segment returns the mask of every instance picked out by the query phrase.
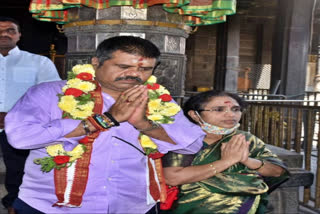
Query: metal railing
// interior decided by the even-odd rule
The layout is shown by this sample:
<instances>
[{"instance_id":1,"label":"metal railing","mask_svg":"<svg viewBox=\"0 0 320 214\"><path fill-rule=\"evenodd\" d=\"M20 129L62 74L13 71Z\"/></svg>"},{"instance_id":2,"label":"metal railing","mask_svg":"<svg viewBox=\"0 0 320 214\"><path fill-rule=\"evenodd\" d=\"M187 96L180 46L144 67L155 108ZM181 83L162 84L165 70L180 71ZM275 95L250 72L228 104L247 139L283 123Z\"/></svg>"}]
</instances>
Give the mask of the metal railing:
<instances>
[{"instance_id":1,"label":"metal railing","mask_svg":"<svg viewBox=\"0 0 320 214\"><path fill-rule=\"evenodd\" d=\"M303 200L300 202L305 206L313 209L319 211L320 205L320 162L319 158L320 146L320 135L319 117L320 107L316 105L310 105L311 102L316 103L320 103L320 100L314 100L310 101L302 100L248 100L249 105L247 110L244 112L240 128L243 130L249 131L261 139L266 143L299 153L304 155L304 168L309 171L312 171L315 175L315 183L310 187L304 188L303 195Z\"/></svg>"}]
</instances>

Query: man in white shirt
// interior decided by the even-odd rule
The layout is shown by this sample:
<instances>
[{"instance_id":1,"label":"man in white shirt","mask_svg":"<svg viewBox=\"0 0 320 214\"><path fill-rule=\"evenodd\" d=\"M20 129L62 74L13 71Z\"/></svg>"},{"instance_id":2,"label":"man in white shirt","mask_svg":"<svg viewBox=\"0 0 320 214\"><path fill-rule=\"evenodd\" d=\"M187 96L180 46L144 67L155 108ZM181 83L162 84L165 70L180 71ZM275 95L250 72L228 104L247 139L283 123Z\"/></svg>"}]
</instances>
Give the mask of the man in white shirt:
<instances>
[{"instance_id":1,"label":"man in white shirt","mask_svg":"<svg viewBox=\"0 0 320 214\"><path fill-rule=\"evenodd\" d=\"M8 193L2 200L3 205L9 210L9 213L15 213L10 207L17 196L22 179L25 161L29 152L26 150L19 150L15 149L8 144L4 128L4 118L6 114L13 106L20 97L26 92L28 88L38 83L52 81L61 80L53 63L49 58L20 50L16 45L19 40L20 40L21 34L19 23L14 19L7 17L0 17L0 143L6 168L5 186L8 192Z\"/></svg>"}]
</instances>

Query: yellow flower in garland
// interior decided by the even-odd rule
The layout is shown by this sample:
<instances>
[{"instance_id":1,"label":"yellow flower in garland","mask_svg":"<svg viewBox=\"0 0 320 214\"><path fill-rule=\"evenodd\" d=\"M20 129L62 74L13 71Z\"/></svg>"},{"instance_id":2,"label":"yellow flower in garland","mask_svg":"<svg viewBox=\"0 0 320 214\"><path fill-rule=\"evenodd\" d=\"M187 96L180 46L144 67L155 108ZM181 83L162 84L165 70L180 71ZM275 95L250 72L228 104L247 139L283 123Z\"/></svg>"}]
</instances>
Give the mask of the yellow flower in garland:
<instances>
[{"instance_id":1,"label":"yellow flower in garland","mask_svg":"<svg viewBox=\"0 0 320 214\"><path fill-rule=\"evenodd\" d=\"M72 110L70 113L71 116L75 118L86 118L88 114L89 115L92 115L93 111L92 113L92 110L88 110L74 109L76 110Z\"/></svg>"},{"instance_id":2,"label":"yellow flower in garland","mask_svg":"<svg viewBox=\"0 0 320 214\"><path fill-rule=\"evenodd\" d=\"M94 107L95 103L92 101L88 101L87 103L79 106L78 107L82 110L86 111L91 110L92 111Z\"/></svg>"},{"instance_id":3,"label":"yellow flower in garland","mask_svg":"<svg viewBox=\"0 0 320 214\"><path fill-rule=\"evenodd\" d=\"M70 88L74 88L78 86L81 82L81 79L75 78L76 79L71 79L67 81L66 86L63 88L67 89Z\"/></svg>"},{"instance_id":4,"label":"yellow flower in garland","mask_svg":"<svg viewBox=\"0 0 320 214\"><path fill-rule=\"evenodd\" d=\"M79 158L81 158L82 155L85 151L85 146L81 144L79 144L71 151L66 152L67 155L70 156L70 160L68 161L72 162Z\"/></svg>"},{"instance_id":5,"label":"yellow flower in garland","mask_svg":"<svg viewBox=\"0 0 320 214\"><path fill-rule=\"evenodd\" d=\"M154 75L151 75L147 81L148 84L151 84L156 83L157 79Z\"/></svg>"},{"instance_id":6,"label":"yellow flower in garland","mask_svg":"<svg viewBox=\"0 0 320 214\"><path fill-rule=\"evenodd\" d=\"M177 114L181 109L179 105L178 107L175 103L166 103L165 106L162 111L163 113L164 114L168 116L173 116Z\"/></svg>"},{"instance_id":7,"label":"yellow flower in garland","mask_svg":"<svg viewBox=\"0 0 320 214\"><path fill-rule=\"evenodd\" d=\"M72 68L72 72L75 74L86 73L88 73L94 76L93 77L95 76L95 71L92 66L91 64L86 64L82 65L77 65Z\"/></svg>"},{"instance_id":8,"label":"yellow flower in garland","mask_svg":"<svg viewBox=\"0 0 320 214\"><path fill-rule=\"evenodd\" d=\"M147 117L149 120L156 121L161 121L163 118L164 117L160 114L150 114L152 115L148 115Z\"/></svg>"},{"instance_id":9,"label":"yellow flower in garland","mask_svg":"<svg viewBox=\"0 0 320 214\"><path fill-rule=\"evenodd\" d=\"M162 94L166 94L170 95L170 93L166 88L161 85L160 85L159 89L156 90L157 93Z\"/></svg>"},{"instance_id":10,"label":"yellow flower in garland","mask_svg":"<svg viewBox=\"0 0 320 214\"><path fill-rule=\"evenodd\" d=\"M85 81L81 81L81 82L73 87L74 88L81 90L86 93L87 93L94 90L96 88L95 84L94 84L90 82Z\"/></svg>"},{"instance_id":11,"label":"yellow flower in garland","mask_svg":"<svg viewBox=\"0 0 320 214\"><path fill-rule=\"evenodd\" d=\"M144 148L157 149L157 145L147 136L145 135L141 135L140 140L141 146Z\"/></svg>"},{"instance_id":12,"label":"yellow flower in garland","mask_svg":"<svg viewBox=\"0 0 320 214\"><path fill-rule=\"evenodd\" d=\"M58 107L64 111L67 112L72 112L76 107L78 103L77 100L75 100L74 96L68 95L66 96L62 96L59 103L58 102Z\"/></svg>"},{"instance_id":13,"label":"yellow flower in garland","mask_svg":"<svg viewBox=\"0 0 320 214\"><path fill-rule=\"evenodd\" d=\"M155 100L150 100L148 103L148 110L149 112L147 113L152 114L156 112L157 112L157 111L161 106L161 99L153 99Z\"/></svg>"},{"instance_id":14,"label":"yellow flower in garland","mask_svg":"<svg viewBox=\"0 0 320 214\"><path fill-rule=\"evenodd\" d=\"M96 85L92 82L94 78L94 70L92 65L87 64L83 65L77 65L72 68L72 72L68 72L68 80L66 84L62 89L63 94L59 94L60 99L58 105L64 112L63 117L68 117L74 119L85 119L93 114L94 102L93 98L91 96L90 92L96 90Z\"/></svg>"},{"instance_id":15,"label":"yellow flower in garland","mask_svg":"<svg viewBox=\"0 0 320 214\"><path fill-rule=\"evenodd\" d=\"M47 152L50 156L54 156L61 155L64 153L64 149L62 145L63 144L57 144L47 147Z\"/></svg>"},{"instance_id":16,"label":"yellow flower in garland","mask_svg":"<svg viewBox=\"0 0 320 214\"><path fill-rule=\"evenodd\" d=\"M94 90L96 88L95 84L92 83L87 81L83 81L79 79L72 79L68 81L67 82L66 86L63 87L63 92L64 92L69 88L73 88L81 90L86 93L87 93Z\"/></svg>"}]
</instances>

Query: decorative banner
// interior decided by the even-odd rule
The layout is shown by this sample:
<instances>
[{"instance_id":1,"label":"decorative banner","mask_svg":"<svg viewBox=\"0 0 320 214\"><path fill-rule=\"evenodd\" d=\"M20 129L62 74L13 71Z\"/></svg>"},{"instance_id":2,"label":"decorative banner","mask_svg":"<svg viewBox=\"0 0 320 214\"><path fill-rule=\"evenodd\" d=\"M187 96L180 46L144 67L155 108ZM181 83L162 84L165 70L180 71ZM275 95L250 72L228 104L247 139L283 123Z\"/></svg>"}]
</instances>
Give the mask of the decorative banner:
<instances>
[{"instance_id":1,"label":"decorative banner","mask_svg":"<svg viewBox=\"0 0 320 214\"><path fill-rule=\"evenodd\" d=\"M137 9L143 9L158 4L162 4L164 10L170 13L177 13L182 15L186 25L193 26L208 25L220 23L226 21L226 16L236 14L236 0L31 0L29 10L34 18L41 21L55 22L59 24L64 24L69 22L68 15L68 10L75 7L79 8L83 6L99 9L103 9L115 6L131 6Z\"/></svg>"}]
</instances>

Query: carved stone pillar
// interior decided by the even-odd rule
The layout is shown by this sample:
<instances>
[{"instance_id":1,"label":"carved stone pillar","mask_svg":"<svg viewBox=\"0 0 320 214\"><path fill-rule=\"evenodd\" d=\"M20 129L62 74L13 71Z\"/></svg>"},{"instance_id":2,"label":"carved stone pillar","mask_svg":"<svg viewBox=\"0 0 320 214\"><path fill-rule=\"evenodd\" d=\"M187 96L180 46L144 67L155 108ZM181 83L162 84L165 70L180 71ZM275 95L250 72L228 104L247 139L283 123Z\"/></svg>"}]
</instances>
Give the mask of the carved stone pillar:
<instances>
[{"instance_id":1,"label":"carved stone pillar","mask_svg":"<svg viewBox=\"0 0 320 214\"><path fill-rule=\"evenodd\" d=\"M84 7L80 9L76 8L71 11L71 16L73 21L65 26L65 34L68 39L68 50L66 56L66 63L67 72L74 64L85 63L90 63L91 58L94 54L95 50L99 43L105 39L115 36L128 35L138 36L149 40L155 44L161 51L161 63L155 71L155 76L157 76L160 84L162 84L170 90L173 96L184 96L185 66L186 61L185 50L185 43L190 28L182 23L181 16L174 14L170 14L164 11L161 6L153 6L146 9L135 9L131 7L122 6L124 7L112 7L107 9L97 10L92 8Z\"/></svg>"}]
</instances>

